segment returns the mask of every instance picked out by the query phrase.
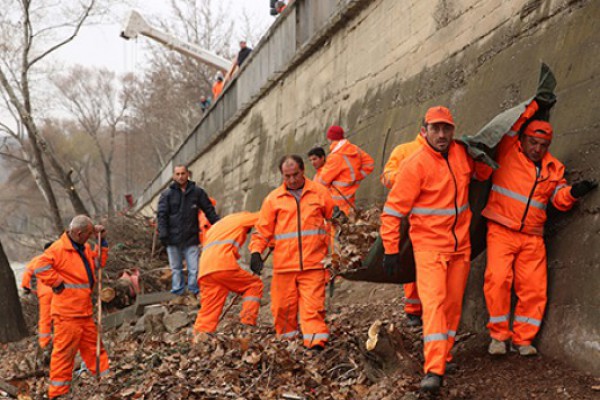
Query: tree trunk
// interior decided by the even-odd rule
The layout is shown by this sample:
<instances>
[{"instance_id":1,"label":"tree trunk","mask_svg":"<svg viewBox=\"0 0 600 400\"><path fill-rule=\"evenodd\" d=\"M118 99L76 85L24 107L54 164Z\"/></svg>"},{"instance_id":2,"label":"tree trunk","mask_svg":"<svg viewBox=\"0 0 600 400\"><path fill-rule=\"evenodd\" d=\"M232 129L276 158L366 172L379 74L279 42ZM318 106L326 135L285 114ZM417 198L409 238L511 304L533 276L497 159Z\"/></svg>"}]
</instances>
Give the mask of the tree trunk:
<instances>
[{"instance_id":1,"label":"tree trunk","mask_svg":"<svg viewBox=\"0 0 600 400\"><path fill-rule=\"evenodd\" d=\"M0 290L2 294L0 297L0 310L2 310L2 318L0 318L0 343L6 343L20 340L29 335L23 315L17 287L13 270L11 268L8 259L0 242Z\"/></svg>"},{"instance_id":2,"label":"tree trunk","mask_svg":"<svg viewBox=\"0 0 600 400\"><path fill-rule=\"evenodd\" d=\"M110 217L114 215L114 201L112 187L112 173L110 163L110 161L104 161L103 163L105 171L105 176L107 189L106 190L107 196L107 200L108 216Z\"/></svg>"}]
</instances>

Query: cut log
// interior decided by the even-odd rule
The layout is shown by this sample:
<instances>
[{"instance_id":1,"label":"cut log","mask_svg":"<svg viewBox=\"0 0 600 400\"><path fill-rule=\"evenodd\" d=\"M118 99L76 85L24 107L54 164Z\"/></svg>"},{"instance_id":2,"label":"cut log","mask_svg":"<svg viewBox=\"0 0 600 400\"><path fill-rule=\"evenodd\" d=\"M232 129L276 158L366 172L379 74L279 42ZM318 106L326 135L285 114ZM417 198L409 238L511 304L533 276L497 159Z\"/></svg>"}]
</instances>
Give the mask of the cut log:
<instances>
[{"instance_id":1,"label":"cut log","mask_svg":"<svg viewBox=\"0 0 600 400\"><path fill-rule=\"evenodd\" d=\"M365 344L366 351L365 355L367 359L367 367L365 371L370 380L374 382L400 369L403 371L411 373L417 373L420 368L419 364L409 352L405 343L410 343L409 338L405 339L403 334L395 328L394 324L386 324L377 319L369 329L367 334L368 338Z\"/></svg>"},{"instance_id":2,"label":"cut log","mask_svg":"<svg viewBox=\"0 0 600 400\"><path fill-rule=\"evenodd\" d=\"M1 379L0 380L0 391L2 391L6 392L9 396L13 398L17 398L18 394L18 388L8 383Z\"/></svg>"}]
</instances>

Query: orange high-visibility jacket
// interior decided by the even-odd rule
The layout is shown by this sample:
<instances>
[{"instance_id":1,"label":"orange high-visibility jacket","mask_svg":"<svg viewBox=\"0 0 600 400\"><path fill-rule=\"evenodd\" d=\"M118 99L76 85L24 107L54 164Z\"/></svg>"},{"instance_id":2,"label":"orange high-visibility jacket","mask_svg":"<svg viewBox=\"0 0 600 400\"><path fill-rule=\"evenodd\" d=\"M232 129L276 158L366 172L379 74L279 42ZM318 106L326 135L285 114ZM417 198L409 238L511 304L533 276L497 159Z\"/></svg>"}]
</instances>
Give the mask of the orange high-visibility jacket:
<instances>
[{"instance_id":1,"label":"orange high-visibility jacket","mask_svg":"<svg viewBox=\"0 0 600 400\"><path fill-rule=\"evenodd\" d=\"M564 165L548 152L541 161L541 168L539 172L535 165L522 151L518 135L512 130L504 136L497 149L496 158L500 166L494 173L492 179L492 187L486 207L481 214L485 217L510 229L536 235L543 235L547 204L551 202L558 210L567 211L573 206L576 200L570 193L571 186L567 185L564 175Z\"/></svg>"},{"instance_id":2,"label":"orange high-visibility jacket","mask_svg":"<svg viewBox=\"0 0 600 400\"><path fill-rule=\"evenodd\" d=\"M66 288L59 294L54 294L51 314L69 317L85 317L93 315L92 296L93 287L95 280L95 259L98 250L92 250L89 244L85 244L83 255L87 261L89 272L86 268L82 257L71 241L67 233L63 233L60 238L42 254L34 266L36 277L49 286L56 287L62 282ZM105 265L108 253L108 247L101 246L101 267Z\"/></svg>"},{"instance_id":3,"label":"orange high-visibility jacket","mask_svg":"<svg viewBox=\"0 0 600 400\"><path fill-rule=\"evenodd\" d=\"M227 216L221 219L213 226L207 234L203 250L200 259L200 266L199 279L214 272L228 270L234 270L241 269L237 262L240 257L239 250L246 240L248 232L258 221L259 213L241 212Z\"/></svg>"},{"instance_id":4,"label":"orange high-visibility jacket","mask_svg":"<svg viewBox=\"0 0 600 400\"><path fill-rule=\"evenodd\" d=\"M326 188L306 178L305 184L299 203L295 198L286 188L284 184L271 192L263 202L260 212L259 219L255 226L256 231L252 236L251 242L249 247L251 252L263 252L271 240L274 240L273 262L274 272L298 271L325 268L322 262L328 251L329 232L325 222L332 217L334 202Z\"/></svg>"},{"instance_id":5,"label":"orange high-visibility jacket","mask_svg":"<svg viewBox=\"0 0 600 400\"><path fill-rule=\"evenodd\" d=\"M39 259L42 255L38 255L31 260L26 267L22 280L21 287L30 289L33 292L39 297L53 293L51 287L44 284L35 276L34 268Z\"/></svg>"},{"instance_id":6,"label":"orange high-visibility jacket","mask_svg":"<svg viewBox=\"0 0 600 400\"><path fill-rule=\"evenodd\" d=\"M212 87L213 98L213 102L217 100L217 99L220 95L223 89L224 84L223 81L216 80Z\"/></svg>"},{"instance_id":7,"label":"orange high-visibility jacket","mask_svg":"<svg viewBox=\"0 0 600 400\"><path fill-rule=\"evenodd\" d=\"M315 174L312 180L318 182L319 182L321 172L323 169L323 167L324 165L317 169Z\"/></svg>"},{"instance_id":8,"label":"orange high-visibility jacket","mask_svg":"<svg viewBox=\"0 0 600 400\"><path fill-rule=\"evenodd\" d=\"M337 205L346 205L344 198L353 204L355 200L354 196L359 186L359 182L368 176L374 169L374 161L372 157L357 146L344 139L344 140L332 142L330 149L331 153L327 157L326 161L319 174L319 178L318 182L328 187L331 194Z\"/></svg>"},{"instance_id":9,"label":"orange high-visibility jacket","mask_svg":"<svg viewBox=\"0 0 600 400\"><path fill-rule=\"evenodd\" d=\"M396 146L393 150L384 168L384 170L380 177L380 181L386 188L391 189L401 163L408 157L421 147L421 145L426 144L425 138L419 133L413 141Z\"/></svg>"},{"instance_id":10,"label":"orange high-visibility jacket","mask_svg":"<svg viewBox=\"0 0 600 400\"><path fill-rule=\"evenodd\" d=\"M396 254L399 250L401 218L409 214L410 229L409 234L415 251L460 252L470 249L469 227L471 219L471 212L469 208L468 195L469 184L472 177L479 180L486 180L491 175L492 167L473 161L462 146L453 141L450 146L447 159L428 145L424 145L402 163L394 184L389 194L381 217L382 225L380 231L386 254Z\"/></svg>"}]
</instances>

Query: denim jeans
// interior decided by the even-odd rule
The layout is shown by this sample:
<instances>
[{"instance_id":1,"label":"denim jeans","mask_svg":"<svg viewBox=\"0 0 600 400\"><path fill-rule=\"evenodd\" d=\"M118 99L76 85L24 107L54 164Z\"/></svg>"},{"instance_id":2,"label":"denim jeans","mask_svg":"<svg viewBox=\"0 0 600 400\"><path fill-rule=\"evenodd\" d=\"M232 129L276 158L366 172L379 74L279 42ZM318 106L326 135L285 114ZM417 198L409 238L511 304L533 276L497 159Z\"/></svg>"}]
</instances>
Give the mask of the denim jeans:
<instances>
[{"instance_id":1,"label":"denim jeans","mask_svg":"<svg viewBox=\"0 0 600 400\"><path fill-rule=\"evenodd\" d=\"M170 245L166 248L168 256L169 262L172 272L172 286L171 293L179 295L183 294L185 287L185 282L183 272L183 260L185 257L188 271L188 290L196 295L199 291L198 282L197 284L198 274L199 248L197 245L189 246L182 246Z\"/></svg>"}]
</instances>

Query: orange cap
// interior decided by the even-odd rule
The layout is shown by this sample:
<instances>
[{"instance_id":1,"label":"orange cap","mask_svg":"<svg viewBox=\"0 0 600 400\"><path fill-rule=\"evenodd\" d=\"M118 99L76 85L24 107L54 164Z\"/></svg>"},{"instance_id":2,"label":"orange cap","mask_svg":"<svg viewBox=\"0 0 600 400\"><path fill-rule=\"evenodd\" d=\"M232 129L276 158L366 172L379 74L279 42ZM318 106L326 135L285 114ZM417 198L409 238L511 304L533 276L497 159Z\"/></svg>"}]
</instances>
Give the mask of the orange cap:
<instances>
[{"instance_id":1,"label":"orange cap","mask_svg":"<svg viewBox=\"0 0 600 400\"><path fill-rule=\"evenodd\" d=\"M538 120L533 120L527 126L524 132L525 135L529 136L543 139L551 141L553 136L553 130L551 125L549 122Z\"/></svg>"},{"instance_id":2,"label":"orange cap","mask_svg":"<svg viewBox=\"0 0 600 400\"><path fill-rule=\"evenodd\" d=\"M449 109L445 107L441 106L437 106L429 108L425 115L425 124L442 123L446 123L455 126L452 115Z\"/></svg>"}]
</instances>

